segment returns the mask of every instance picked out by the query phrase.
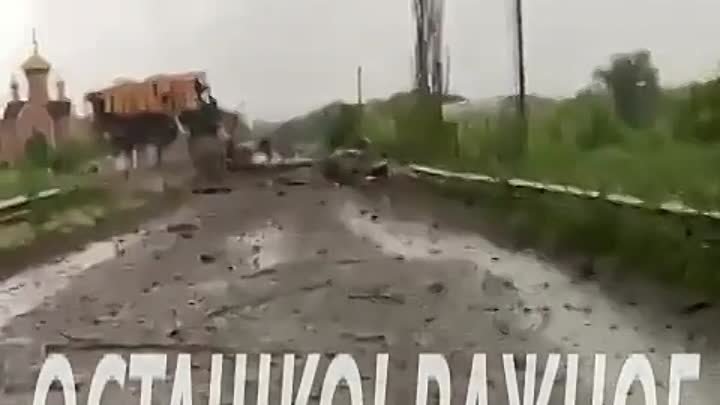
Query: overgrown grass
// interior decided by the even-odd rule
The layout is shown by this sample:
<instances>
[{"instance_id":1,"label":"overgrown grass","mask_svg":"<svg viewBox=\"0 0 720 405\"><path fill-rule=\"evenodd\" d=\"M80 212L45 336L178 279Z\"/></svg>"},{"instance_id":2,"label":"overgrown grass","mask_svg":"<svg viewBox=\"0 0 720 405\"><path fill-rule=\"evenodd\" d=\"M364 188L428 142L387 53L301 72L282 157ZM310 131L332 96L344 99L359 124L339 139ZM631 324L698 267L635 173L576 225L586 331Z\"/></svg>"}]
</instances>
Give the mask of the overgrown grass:
<instances>
[{"instance_id":1,"label":"overgrown grass","mask_svg":"<svg viewBox=\"0 0 720 405\"><path fill-rule=\"evenodd\" d=\"M608 106L583 104L579 99L557 104L551 112L533 116L530 123L526 152L520 159L504 159L506 153L516 135L517 122L509 115L489 115L478 112L477 116L460 122L456 139L431 140L432 136L418 137L402 133L393 115L379 108L367 108L362 124L363 133L374 141L375 146L402 160L436 165L447 169L480 172L502 177L521 177L538 181L566 184L608 192L630 194L652 202L679 200L702 209L720 209L720 180L716 180L716 173L720 173L720 145L680 139L671 131L669 123L661 123L654 129L634 130L621 125ZM432 143L432 155L427 153L427 143Z\"/></svg>"},{"instance_id":2,"label":"overgrown grass","mask_svg":"<svg viewBox=\"0 0 720 405\"><path fill-rule=\"evenodd\" d=\"M55 150L48 151L40 156L29 157L12 168L0 169L0 199L9 198L19 195L36 193L54 187L62 187L77 180L81 177L86 175L84 171L86 165L94 159L102 155L105 150L105 146L89 140L85 141L75 140L66 142Z\"/></svg>"}]
</instances>

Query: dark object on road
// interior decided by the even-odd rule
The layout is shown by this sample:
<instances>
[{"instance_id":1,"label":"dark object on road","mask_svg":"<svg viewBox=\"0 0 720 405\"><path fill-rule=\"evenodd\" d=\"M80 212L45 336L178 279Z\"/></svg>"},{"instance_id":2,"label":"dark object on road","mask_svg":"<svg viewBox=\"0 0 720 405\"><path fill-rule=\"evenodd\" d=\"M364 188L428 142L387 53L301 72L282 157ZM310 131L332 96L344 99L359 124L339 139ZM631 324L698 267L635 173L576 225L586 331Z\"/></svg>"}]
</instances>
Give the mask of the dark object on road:
<instances>
[{"instance_id":1,"label":"dark object on road","mask_svg":"<svg viewBox=\"0 0 720 405\"><path fill-rule=\"evenodd\" d=\"M300 186L309 184L309 180L298 179L294 179L282 176L277 178L277 182L284 185L291 186Z\"/></svg>"},{"instance_id":2,"label":"dark object on road","mask_svg":"<svg viewBox=\"0 0 720 405\"><path fill-rule=\"evenodd\" d=\"M713 306L711 303L707 302L698 302L683 309L681 313L684 315L693 315L703 310L711 308Z\"/></svg>"},{"instance_id":3,"label":"dark object on road","mask_svg":"<svg viewBox=\"0 0 720 405\"><path fill-rule=\"evenodd\" d=\"M353 264L357 264L366 262L366 260L364 259L355 259L349 258L351 259L341 259L336 261L337 264L346 265Z\"/></svg>"},{"instance_id":4,"label":"dark object on road","mask_svg":"<svg viewBox=\"0 0 720 405\"><path fill-rule=\"evenodd\" d=\"M206 264L211 264L215 262L217 260L216 259L213 255L207 254L201 254L199 257L201 263Z\"/></svg>"},{"instance_id":5,"label":"dark object on road","mask_svg":"<svg viewBox=\"0 0 720 405\"><path fill-rule=\"evenodd\" d=\"M372 166L368 175L375 178L389 178L389 163L386 161L382 161Z\"/></svg>"},{"instance_id":6,"label":"dark object on road","mask_svg":"<svg viewBox=\"0 0 720 405\"><path fill-rule=\"evenodd\" d=\"M316 290L320 288L328 287L332 286L334 280L330 279L324 280L326 281L310 284L302 287L301 290L306 291L312 291Z\"/></svg>"},{"instance_id":7,"label":"dark object on road","mask_svg":"<svg viewBox=\"0 0 720 405\"><path fill-rule=\"evenodd\" d=\"M401 305L405 303L405 298L402 294L394 293L383 292L381 293L352 293L348 295L348 298L352 300L368 300L375 303L380 302L399 304Z\"/></svg>"},{"instance_id":8,"label":"dark object on road","mask_svg":"<svg viewBox=\"0 0 720 405\"><path fill-rule=\"evenodd\" d=\"M88 174L95 174L99 173L100 169L98 164L96 163L92 163L85 169L85 173Z\"/></svg>"},{"instance_id":9,"label":"dark object on road","mask_svg":"<svg viewBox=\"0 0 720 405\"><path fill-rule=\"evenodd\" d=\"M173 339L179 339L180 337L180 330L176 328L173 328L167 332L166 336Z\"/></svg>"},{"instance_id":10,"label":"dark object on road","mask_svg":"<svg viewBox=\"0 0 720 405\"><path fill-rule=\"evenodd\" d=\"M434 282L428 286L428 291L433 294L439 294L445 291L445 286L443 283L439 282Z\"/></svg>"},{"instance_id":11,"label":"dark object on road","mask_svg":"<svg viewBox=\"0 0 720 405\"><path fill-rule=\"evenodd\" d=\"M220 138L211 133L203 134L191 135L188 141L188 145L189 153L199 180L203 181L218 182L223 180L226 170L226 163L224 157L227 149Z\"/></svg>"},{"instance_id":12,"label":"dark object on road","mask_svg":"<svg viewBox=\"0 0 720 405\"><path fill-rule=\"evenodd\" d=\"M360 342L385 342L386 338L384 334L370 333L343 332L341 335L342 337Z\"/></svg>"},{"instance_id":13,"label":"dark object on road","mask_svg":"<svg viewBox=\"0 0 720 405\"><path fill-rule=\"evenodd\" d=\"M264 138L259 142L258 147L258 151L261 153L265 154L267 161L269 162L272 160L273 156L272 144L269 138Z\"/></svg>"},{"instance_id":14,"label":"dark object on road","mask_svg":"<svg viewBox=\"0 0 720 405\"><path fill-rule=\"evenodd\" d=\"M208 187L206 188L201 188L195 189L193 190L193 194L228 194L232 192L232 188L222 187Z\"/></svg>"},{"instance_id":15,"label":"dark object on road","mask_svg":"<svg viewBox=\"0 0 720 405\"><path fill-rule=\"evenodd\" d=\"M594 262L592 259L588 259L581 264L580 269L580 275L583 280L589 280L593 279L596 275L596 273L594 267Z\"/></svg>"},{"instance_id":16,"label":"dark object on road","mask_svg":"<svg viewBox=\"0 0 720 405\"><path fill-rule=\"evenodd\" d=\"M286 192L282 190L278 190L280 191L277 191L276 195L281 197L286 195Z\"/></svg>"},{"instance_id":17,"label":"dark object on road","mask_svg":"<svg viewBox=\"0 0 720 405\"><path fill-rule=\"evenodd\" d=\"M277 273L277 270L272 268L266 268L268 269L263 269L250 274L244 275L241 276L242 279L252 279Z\"/></svg>"},{"instance_id":18,"label":"dark object on road","mask_svg":"<svg viewBox=\"0 0 720 405\"><path fill-rule=\"evenodd\" d=\"M374 161L368 150L362 149L338 149L331 154L322 164L322 171L324 176L328 179L343 185L353 185L360 184L365 181L370 181L389 176L389 165L387 160Z\"/></svg>"},{"instance_id":19,"label":"dark object on road","mask_svg":"<svg viewBox=\"0 0 720 405\"><path fill-rule=\"evenodd\" d=\"M167 232L172 233L176 233L193 232L198 230L199 228L197 225L188 223L182 223L178 224L168 225L166 228Z\"/></svg>"}]
</instances>

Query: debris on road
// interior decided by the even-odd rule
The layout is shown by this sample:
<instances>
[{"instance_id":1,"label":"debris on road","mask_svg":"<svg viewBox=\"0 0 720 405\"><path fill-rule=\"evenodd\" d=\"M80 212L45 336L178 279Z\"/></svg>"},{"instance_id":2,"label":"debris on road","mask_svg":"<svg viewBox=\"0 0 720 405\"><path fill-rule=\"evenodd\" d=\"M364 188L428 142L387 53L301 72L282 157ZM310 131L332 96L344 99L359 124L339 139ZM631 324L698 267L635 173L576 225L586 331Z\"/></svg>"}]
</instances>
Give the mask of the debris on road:
<instances>
[{"instance_id":1,"label":"debris on road","mask_svg":"<svg viewBox=\"0 0 720 405\"><path fill-rule=\"evenodd\" d=\"M192 193L195 194L207 194L211 195L216 194L228 194L232 192L232 189L227 187L209 187L205 188L201 188L193 189Z\"/></svg>"},{"instance_id":2,"label":"debris on road","mask_svg":"<svg viewBox=\"0 0 720 405\"><path fill-rule=\"evenodd\" d=\"M506 321L502 320L499 319L494 317L492 321L495 327L502 335L507 336L510 334L510 328Z\"/></svg>"},{"instance_id":3,"label":"debris on road","mask_svg":"<svg viewBox=\"0 0 720 405\"><path fill-rule=\"evenodd\" d=\"M351 339L360 342L368 342L372 343L373 342L382 343L386 342L386 338L385 334L371 333L342 332L341 336L347 339Z\"/></svg>"},{"instance_id":4,"label":"debris on road","mask_svg":"<svg viewBox=\"0 0 720 405\"><path fill-rule=\"evenodd\" d=\"M216 262L216 257L210 254L201 254L199 257L200 262L204 264L211 264L215 262Z\"/></svg>"},{"instance_id":5,"label":"debris on road","mask_svg":"<svg viewBox=\"0 0 720 405\"><path fill-rule=\"evenodd\" d=\"M398 304L405 304L405 299L403 295L398 293L386 293L352 293L348 295L348 299L361 300L368 300L372 302L382 302Z\"/></svg>"},{"instance_id":6,"label":"debris on road","mask_svg":"<svg viewBox=\"0 0 720 405\"><path fill-rule=\"evenodd\" d=\"M385 160L374 164L371 168L369 173L369 177L373 179L373 180L383 178L388 178L390 173L389 168L389 162Z\"/></svg>"},{"instance_id":7,"label":"debris on road","mask_svg":"<svg viewBox=\"0 0 720 405\"><path fill-rule=\"evenodd\" d=\"M682 315L693 315L703 310L709 309L713 306L711 303L702 301L704 302L699 302L691 305L684 308L681 312Z\"/></svg>"},{"instance_id":8,"label":"debris on road","mask_svg":"<svg viewBox=\"0 0 720 405\"><path fill-rule=\"evenodd\" d=\"M428 291L433 294L440 294L445 291L445 285L441 282L432 282L428 287Z\"/></svg>"},{"instance_id":9,"label":"debris on road","mask_svg":"<svg viewBox=\"0 0 720 405\"><path fill-rule=\"evenodd\" d=\"M74 336L62 331L59 331L58 334L70 342L100 342L103 338L98 335L76 336Z\"/></svg>"},{"instance_id":10,"label":"debris on road","mask_svg":"<svg viewBox=\"0 0 720 405\"><path fill-rule=\"evenodd\" d=\"M326 281L310 284L302 287L301 289L304 291L313 291L321 288L328 287L332 286L333 281L330 279L324 280Z\"/></svg>"},{"instance_id":11,"label":"debris on road","mask_svg":"<svg viewBox=\"0 0 720 405\"><path fill-rule=\"evenodd\" d=\"M580 276L582 280L587 281L594 279L596 275L595 268L594 260L588 259L581 264L580 269Z\"/></svg>"},{"instance_id":12,"label":"debris on road","mask_svg":"<svg viewBox=\"0 0 720 405\"><path fill-rule=\"evenodd\" d=\"M245 275L240 276L243 279L252 279L261 277L277 273L277 270L273 268L268 268L266 269L262 269L258 271Z\"/></svg>"},{"instance_id":13,"label":"debris on road","mask_svg":"<svg viewBox=\"0 0 720 405\"><path fill-rule=\"evenodd\" d=\"M350 259L340 259L336 261L337 264L346 265L363 263L367 261L366 259L354 259L348 258Z\"/></svg>"},{"instance_id":14,"label":"debris on road","mask_svg":"<svg viewBox=\"0 0 720 405\"><path fill-rule=\"evenodd\" d=\"M198 230L199 226L194 224L188 223L177 223L179 224L174 224L166 226L166 231L170 233L179 233L194 232Z\"/></svg>"},{"instance_id":15,"label":"debris on road","mask_svg":"<svg viewBox=\"0 0 720 405\"><path fill-rule=\"evenodd\" d=\"M565 303L563 306L566 310L576 312L583 312L587 314L593 313L592 312L592 308L590 307L578 307L573 305L569 303Z\"/></svg>"},{"instance_id":16,"label":"debris on road","mask_svg":"<svg viewBox=\"0 0 720 405\"><path fill-rule=\"evenodd\" d=\"M308 180L291 178L282 176L277 178L277 182L280 184L288 186L301 186L306 185L310 183Z\"/></svg>"}]
</instances>

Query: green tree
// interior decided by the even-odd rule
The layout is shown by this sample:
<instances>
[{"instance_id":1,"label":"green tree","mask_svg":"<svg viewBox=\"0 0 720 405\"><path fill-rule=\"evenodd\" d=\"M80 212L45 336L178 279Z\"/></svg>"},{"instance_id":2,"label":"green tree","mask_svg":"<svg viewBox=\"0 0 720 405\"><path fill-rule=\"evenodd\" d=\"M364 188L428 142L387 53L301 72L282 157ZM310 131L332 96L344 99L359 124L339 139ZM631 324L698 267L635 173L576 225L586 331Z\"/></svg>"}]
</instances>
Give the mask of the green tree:
<instances>
[{"instance_id":1,"label":"green tree","mask_svg":"<svg viewBox=\"0 0 720 405\"><path fill-rule=\"evenodd\" d=\"M674 134L676 138L680 139L704 142L715 142L720 141L720 79L715 79L707 82L694 84L690 86L688 96L675 101L675 111Z\"/></svg>"},{"instance_id":2,"label":"green tree","mask_svg":"<svg viewBox=\"0 0 720 405\"><path fill-rule=\"evenodd\" d=\"M595 79L603 82L611 93L615 110L620 119L629 126L635 128L645 128L653 125L656 118L660 94L658 70L652 65L650 51L643 50L632 53L615 55L608 69L597 69L594 74Z\"/></svg>"},{"instance_id":3,"label":"green tree","mask_svg":"<svg viewBox=\"0 0 720 405\"><path fill-rule=\"evenodd\" d=\"M28 162L37 167L49 167L51 157L50 154L50 148L46 140L45 135L37 131L34 131L32 136L26 141L25 150L26 158Z\"/></svg>"},{"instance_id":4,"label":"green tree","mask_svg":"<svg viewBox=\"0 0 720 405\"><path fill-rule=\"evenodd\" d=\"M359 135L359 130L361 107L356 105L346 104L342 104L339 109L330 119L330 124L328 129L327 146L332 150L342 147L346 147L352 145L357 139Z\"/></svg>"}]
</instances>

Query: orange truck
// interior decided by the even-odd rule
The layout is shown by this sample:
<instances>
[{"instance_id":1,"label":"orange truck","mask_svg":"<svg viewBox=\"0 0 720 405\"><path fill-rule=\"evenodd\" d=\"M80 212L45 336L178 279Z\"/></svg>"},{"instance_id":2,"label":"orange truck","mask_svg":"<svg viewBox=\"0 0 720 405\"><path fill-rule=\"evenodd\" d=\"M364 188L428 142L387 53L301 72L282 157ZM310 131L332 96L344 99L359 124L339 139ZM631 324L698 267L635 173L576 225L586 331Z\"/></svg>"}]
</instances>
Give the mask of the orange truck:
<instances>
[{"instance_id":1,"label":"orange truck","mask_svg":"<svg viewBox=\"0 0 720 405\"><path fill-rule=\"evenodd\" d=\"M162 74L149 77L142 81L124 81L91 94L102 97L104 113L120 116L129 116L146 113L158 113L173 116L185 111L193 111L199 108L197 85L203 86L207 89L205 73L201 72L191 72L179 74Z\"/></svg>"}]
</instances>

